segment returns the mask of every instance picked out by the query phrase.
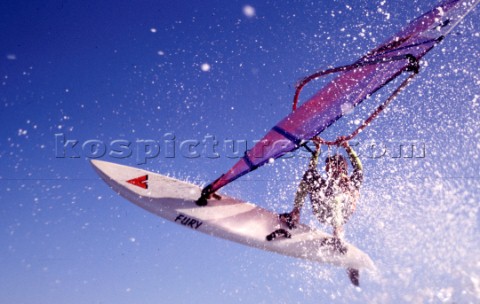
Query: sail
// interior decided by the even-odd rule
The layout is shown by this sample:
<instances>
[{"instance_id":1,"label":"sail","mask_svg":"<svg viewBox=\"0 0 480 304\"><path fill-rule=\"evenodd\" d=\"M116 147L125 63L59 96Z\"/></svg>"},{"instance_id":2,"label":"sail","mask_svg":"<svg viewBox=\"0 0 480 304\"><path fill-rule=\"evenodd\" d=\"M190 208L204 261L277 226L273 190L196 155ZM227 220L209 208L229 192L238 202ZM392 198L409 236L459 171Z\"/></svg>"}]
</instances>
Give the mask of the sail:
<instances>
[{"instance_id":1,"label":"sail","mask_svg":"<svg viewBox=\"0 0 480 304\"><path fill-rule=\"evenodd\" d=\"M372 94L404 72L411 70L412 59L419 60L438 43L478 4L480 0L449 0L443 2L431 10L409 23L404 29L376 48L372 50L348 68L341 70L335 78L315 94L297 109L282 120L275 126L227 172L205 188L204 196L214 192L220 188L264 164L270 160L275 159L302 146L306 142L326 129L343 115L346 109L352 109Z\"/></svg>"}]
</instances>

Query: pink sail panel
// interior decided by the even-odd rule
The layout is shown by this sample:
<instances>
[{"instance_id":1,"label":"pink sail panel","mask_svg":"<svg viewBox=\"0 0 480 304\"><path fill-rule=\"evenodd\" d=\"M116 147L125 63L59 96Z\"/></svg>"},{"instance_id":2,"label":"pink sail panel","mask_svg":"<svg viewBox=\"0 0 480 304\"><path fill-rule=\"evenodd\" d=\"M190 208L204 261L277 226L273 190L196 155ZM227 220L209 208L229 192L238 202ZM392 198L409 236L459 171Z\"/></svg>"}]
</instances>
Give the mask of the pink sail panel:
<instances>
[{"instance_id":1,"label":"pink sail panel","mask_svg":"<svg viewBox=\"0 0 480 304\"><path fill-rule=\"evenodd\" d=\"M406 27L386 42L368 53L358 61L339 73L337 77L320 90L295 111L287 116L274 127L250 150L231 169L208 186L208 194L216 191L230 182L268 162L296 149L309 140L323 131L350 110L403 72L408 71L413 57L418 60L422 57L437 44L478 4L480 0L448 0L413 21Z\"/></svg>"}]
</instances>

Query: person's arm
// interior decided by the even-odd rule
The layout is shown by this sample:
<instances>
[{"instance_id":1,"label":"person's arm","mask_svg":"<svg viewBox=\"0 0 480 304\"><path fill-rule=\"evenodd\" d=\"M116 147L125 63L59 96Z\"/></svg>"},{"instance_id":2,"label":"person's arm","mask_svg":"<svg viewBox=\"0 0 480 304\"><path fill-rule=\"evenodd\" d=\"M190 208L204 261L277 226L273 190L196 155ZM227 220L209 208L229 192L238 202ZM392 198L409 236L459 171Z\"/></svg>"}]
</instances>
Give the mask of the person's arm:
<instances>
[{"instance_id":1,"label":"person's arm","mask_svg":"<svg viewBox=\"0 0 480 304\"><path fill-rule=\"evenodd\" d=\"M312 156L310 160L309 167L308 169L310 170L312 169L316 169L318 164L318 161L320 153L320 149L318 147L313 154L312 152Z\"/></svg>"},{"instance_id":2,"label":"person's arm","mask_svg":"<svg viewBox=\"0 0 480 304\"><path fill-rule=\"evenodd\" d=\"M351 146L349 145L348 141L345 141L341 144L343 148L344 148L348 155L354 170L351 176L351 179L357 189L360 188L361 185L363 181L363 166L358 156Z\"/></svg>"}]
</instances>

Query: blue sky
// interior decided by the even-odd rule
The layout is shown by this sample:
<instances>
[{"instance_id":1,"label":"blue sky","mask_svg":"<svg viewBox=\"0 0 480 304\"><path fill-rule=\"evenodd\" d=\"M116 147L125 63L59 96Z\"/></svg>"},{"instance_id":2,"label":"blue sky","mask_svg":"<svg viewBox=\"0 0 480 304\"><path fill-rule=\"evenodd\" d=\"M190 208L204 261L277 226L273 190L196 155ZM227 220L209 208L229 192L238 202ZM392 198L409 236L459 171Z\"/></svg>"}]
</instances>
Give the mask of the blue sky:
<instances>
[{"instance_id":1,"label":"blue sky","mask_svg":"<svg viewBox=\"0 0 480 304\"><path fill-rule=\"evenodd\" d=\"M437 1L408 1L408 6L392 1L281 1L201 1L6 1L0 3L0 119L0 262L0 302L7 303L185 303L189 302L300 303L336 302L365 303L446 301L475 302L480 298L479 199L480 62L480 28L478 7L447 39L425 57L420 75L381 117L358 138L366 175L358 211L347 226L347 238L370 255L378 265L379 274L364 274L361 289L352 288L342 269L299 261L195 233L151 215L118 197L93 173L87 155L99 156L89 143L102 143L106 150L100 159L135 166L203 184L215 179L237 161L229 156L229 140L253 143L290 111L295 82L313 71L350 63L398 31L406 23L435 5ZM290 209L295 189L307 161L299 155L259 169L224 189L228 193L282 212ZM374 107L374 102L365 104L326 132L331 139L352 129L359 118ZM122 158L109 155L114 140L132 141L131 157ZM63 139L79 141L75 149L66 151L65 158L58 146L58 133ZM158 144L160 154L145 161L142 153L149 142ZM395 157L400 145L416 147L413 157ZM213 135L218 142L219 157L213 157L206 148ZM185 141L199 142L199 157L193 157L186 149ZM303 213L303 221L316 225L308 208ZM322 85L320 81L305 90L306 97ZM379 92L384 99L393 87Z\"/></svg>"}]
</instances>

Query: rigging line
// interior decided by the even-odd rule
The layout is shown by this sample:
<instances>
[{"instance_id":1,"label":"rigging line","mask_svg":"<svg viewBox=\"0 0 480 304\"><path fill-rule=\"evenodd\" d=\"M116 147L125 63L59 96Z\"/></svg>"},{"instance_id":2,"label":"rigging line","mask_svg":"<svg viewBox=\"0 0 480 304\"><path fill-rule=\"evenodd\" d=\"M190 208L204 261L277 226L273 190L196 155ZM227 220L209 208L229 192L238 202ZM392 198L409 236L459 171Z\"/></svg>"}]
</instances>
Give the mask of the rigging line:
<instances>
[{"instance_id":1,"label":"rigging line","mask_svg":"<svg viewBox=\"0 0 480 304\"><path fill-rule=\"evenodd\" d=\"M370 61L359 61L355 63L348 65L329 69L320 71L310 75L304 78L296 85L296 89L293 100L292 111L294 111L297 109L298 99L302 89L307 84L311 81L323 76L339 72L345 72L350 71L356 68L378 64L388 63L390 62L404 60L409 60L409 64L417 60L413 55L409 54L405 54L386 58L382 58Z\"/></svg>"},{"instance_id":2,"label":"rigging line","mask_svg":"<svg viewBox=\"0 0 480 304\"><path fill-rule=\"evenodd\" d=\"M444 39L444 35L443 35L436 38L427 40L413 44L408 45L401 47L392 49L388 49L380 50L380 53L372 54L369 57L367 54L367 57L373 58L377 57L390 53L403 50L410 48L417 47L421 45L432 43L435 45L439 43ZM431 48L427 49L430 50L430 49Z\"/></svg>"}]
</instances>

